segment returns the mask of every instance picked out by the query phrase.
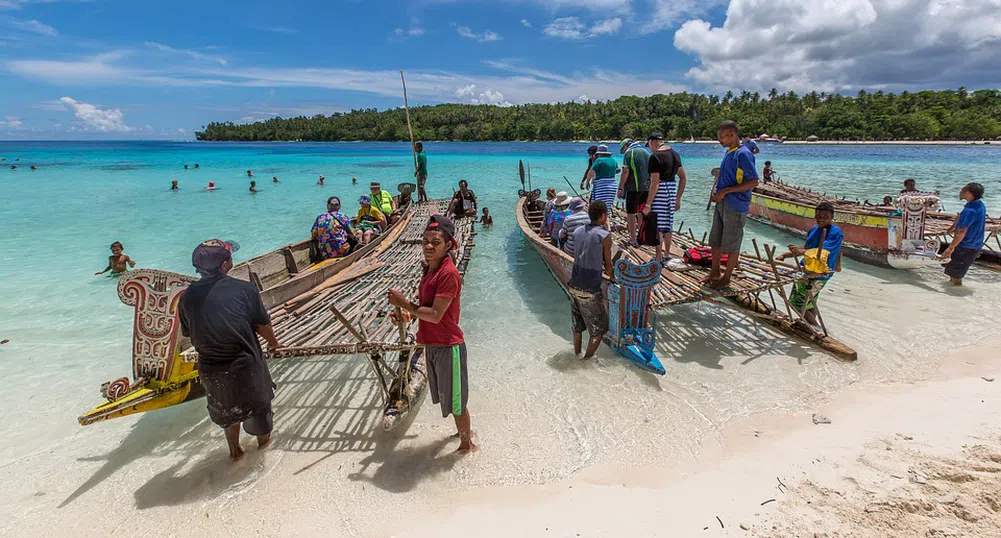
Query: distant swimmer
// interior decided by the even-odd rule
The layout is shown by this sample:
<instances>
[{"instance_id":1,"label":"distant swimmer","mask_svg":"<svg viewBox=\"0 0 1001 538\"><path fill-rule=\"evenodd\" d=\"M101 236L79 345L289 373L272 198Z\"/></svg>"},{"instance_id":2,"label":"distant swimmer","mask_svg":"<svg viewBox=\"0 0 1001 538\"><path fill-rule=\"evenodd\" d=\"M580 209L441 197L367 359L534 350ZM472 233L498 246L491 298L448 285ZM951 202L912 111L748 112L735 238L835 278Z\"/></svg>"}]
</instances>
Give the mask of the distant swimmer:
<instances>
[{"instance_id":1,"label":"distant swimmer","mask_svg":"<svg viewBox=\"0 0 1001 538\"><path fill-rule=\"evenodd\" d=\"M318 180L316 184L322 186L324 185L325 177L326 176L320 175Z\"/></svg>"},{"instance_id":2,"label":"distant swimmer","mask_svg":"<svg viewBox=\"0 0 1001 538\"><path fill-rule=\"evenodd\" d=\"M358 178L354 177L352 179L352 185L356 185L357 183L357 179Z\"/></svg>"},{"instance_id":3,"label":"distant swimmer","mask_svg":"<svg viewBox=\"0 0 1001 538\"><path fill-rule=\"evenodd\" d=\"M186 170L190 169L189 168L189 167L186 163L184 166L185 171Z\"/></svg>"},{"instance_id":4,"label":"distant swimmer","mask_svg":"<svg viewBox=\"0 0 1001 538\"><path fill-rule=\"evenodd\" d=\"M194 168L197 169L199 168L199 164L197 163L195 163Z\"/></svg>"},{"instance_id":5,"label":"distant swimmer","mask_svg":"<svg viewBox=\"0 0 1001 538\"><path fill-rule=\"evenodd\" d=\"M256 188L256 181L251 181L250 184L249 192L252 193L256 193L260 191Z\"/></svg>"},{"instance_id":6,"label":"distant swimmer","mask_svg":"<svg viewBox=\"0 0 1001 538\"><path fill-rule=\"evenodd\" d=\"M12 170L16 170L17 168L17 166L15 165L11 165L10 168Z\"/></svg>"},{"instance_id":7,"label":"distant swimmer","mask_svg":"<svg viewBox=\"0 0 1001 538\"><path fill-rule=\"evenodd\" d=\"M179 190L178 182L179 181L175 179L171 181L171 186L170 190L175 191Z\"/></svg>"},{"instance_id":8,"label":"distant swimmer","mask_svg":"<svg viewBox=\"0 0 1001 538\"><path fill-rule=\"evenodd\" d=\"M280 182L277 176L273 176L273 183L277 184L278 183Z\"/></svg>"},{"instance_id":9,"label":"distant swimmer","mask_svg":"<svg viewBox=\"0 0 1001 538\"><path fill-rule=\"evenodd\" d=\"M247 170L247 176L249 177L253 177L253 174L251 170Z\"/></svg>"},{"instance_id":10,"label":"distant swimmer","mask_svg":"<svg viewBox=\"0 0 1001 538\"><path fill-rule=\"evenodd\" d=\"M37 168L35 165L32 165L31 164L30 169L34 171L38 169Z\"/></svg>"},{"instance_id":11,"label":"distant swimmer","mask_svg":"<svg viewBox=\"0 0 1001 538\"><path fill-rule=\"evenodd\" d=\"M95 275L100 275L110 271L113 276L120 275L126 272L130 267L134 268L136 264L131 258L123 253L124 248L122 242L114 241L110 247L112 254L109 258L108 266L102 271L95 273Z\"/></svg>"},{"instance_id":12,"label":"distant swimmer","mask_svg":"<svg viewBox=\"0 0 1001 538\"><path fill-rule=\"evenodd\" d=\"M207 186L206 189L207 190L215 190L216 188L215 184L213 181L209 181Z\"/></svg>"},{"instance_id":13,"label":"distant swimmer","mask_svg":"<svg viewBox=\"0 0 1001 538\"><path fill-rule=\"evenodd\" d=\"M485 207L482 210L482 216L479 222L486 227L492 226L493 222L492 216L489 213L489 209Z\"/></svg>"}]
</instances>

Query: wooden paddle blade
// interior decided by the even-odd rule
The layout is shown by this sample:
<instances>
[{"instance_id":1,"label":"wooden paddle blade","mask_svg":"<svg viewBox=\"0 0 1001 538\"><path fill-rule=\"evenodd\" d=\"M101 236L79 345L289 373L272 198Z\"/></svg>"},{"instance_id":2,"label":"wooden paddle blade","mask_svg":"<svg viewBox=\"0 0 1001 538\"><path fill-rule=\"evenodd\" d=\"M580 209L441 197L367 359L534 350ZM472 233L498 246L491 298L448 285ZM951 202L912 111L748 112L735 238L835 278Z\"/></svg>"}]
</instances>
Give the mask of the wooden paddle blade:
<instances>
[{"instance_id":1,"label":"wooden paddle blade","mask_svg":"<svg viewBox=\"0 0 1001 538\"><path fill-rule=\"evenodd\" d=\"M525 170L523 162L519 159L519 172L520 180L523 188L524 190L526 179L526 177Z\"/></svg>"}]
</instances>

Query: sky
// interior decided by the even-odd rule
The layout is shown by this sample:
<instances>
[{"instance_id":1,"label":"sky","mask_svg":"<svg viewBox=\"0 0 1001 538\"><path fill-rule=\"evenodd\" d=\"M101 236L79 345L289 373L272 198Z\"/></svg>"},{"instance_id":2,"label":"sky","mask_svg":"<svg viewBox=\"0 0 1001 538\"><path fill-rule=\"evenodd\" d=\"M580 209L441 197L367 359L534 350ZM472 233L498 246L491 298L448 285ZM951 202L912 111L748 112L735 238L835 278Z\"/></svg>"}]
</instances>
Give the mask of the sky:
<instances>
[{"instance_id":1,"label":"sky","mask_svg":"<svg viewBox=\"0 0 1001 538\"><path fill-rule=\"evenodd\" d=\"M537 102L613 99L620 96L678 92L821 91L855 94L859 89L895 91L928 89L1001 87L1001 0L481 0L244 0L238 4L210 0L158 2L135 0L0 0L0 139L193 139L195 131L212 121L250 122L275 117L311 116L361 108L387 109L403 105L399 69L405 69L411 105L453 102L507 105Z\"/></svg>"}]
</instances>

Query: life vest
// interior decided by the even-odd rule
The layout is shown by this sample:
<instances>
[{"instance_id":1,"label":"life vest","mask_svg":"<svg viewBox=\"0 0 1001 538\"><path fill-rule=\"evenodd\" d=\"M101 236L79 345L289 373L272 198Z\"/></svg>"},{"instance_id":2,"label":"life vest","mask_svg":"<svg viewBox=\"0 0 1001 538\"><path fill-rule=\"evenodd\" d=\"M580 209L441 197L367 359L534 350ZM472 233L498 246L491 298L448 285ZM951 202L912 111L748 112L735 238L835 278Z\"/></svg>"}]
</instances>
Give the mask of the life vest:
<instances>
[{"instance_id":1,"label":"life vest","mask_svg":"<svg viewBox=\"0 0 1001 538\"><path fill-rule=\"evenodd\" d=\"M381 190L378 196L371 196L372 205L381 211L381 212L388 217L392 212L392 197L386 190Z\"/></svg>"},{"instance_id":2,"label":"life vest","mask_svg":"<svg viewBox=\"0 0 1001 538\"><path fill-rule=\"evenodd\" d=\"M712 262L712 251L711 247L705 246L700 246L687 249L684 255L684 260L687 264L705 267L711 266ZM728 255L723 253L719 263L724 264L728 261Z\"/></svg>"}]
</instances>

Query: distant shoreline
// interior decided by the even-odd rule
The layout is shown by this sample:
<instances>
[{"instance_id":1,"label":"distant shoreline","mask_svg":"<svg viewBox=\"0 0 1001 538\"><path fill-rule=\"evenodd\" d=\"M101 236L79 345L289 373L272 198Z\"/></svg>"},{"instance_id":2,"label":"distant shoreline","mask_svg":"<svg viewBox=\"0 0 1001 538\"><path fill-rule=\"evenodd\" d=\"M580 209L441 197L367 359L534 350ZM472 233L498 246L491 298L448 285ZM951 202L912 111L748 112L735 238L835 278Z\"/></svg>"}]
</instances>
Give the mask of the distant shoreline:
<instances>
[{"instance_id":1,"label":"distant shoreline","mask_svg":"<svg viewBox=\"0 0 1001 538\"><path fill-rule=\"evenodd\" d=\"M755 140L759 145L767 146L774 144L797 145L884 145L903 146L907 145L926 146L942 145L947 146L978 145L993 145L1001 147L1001 141L980 140L970 141L944 140L914 141L902 141L898 140L886 141L857 141L823 140L812 141L800 140L788 140L781 142L762 142ZM719 144L716 140L673 140L668 142L672 144ZM619 141L602 141L598 142L582 140L574 140L573 143L606 144L619 144Z\"/></svg>"}]
</instances>

